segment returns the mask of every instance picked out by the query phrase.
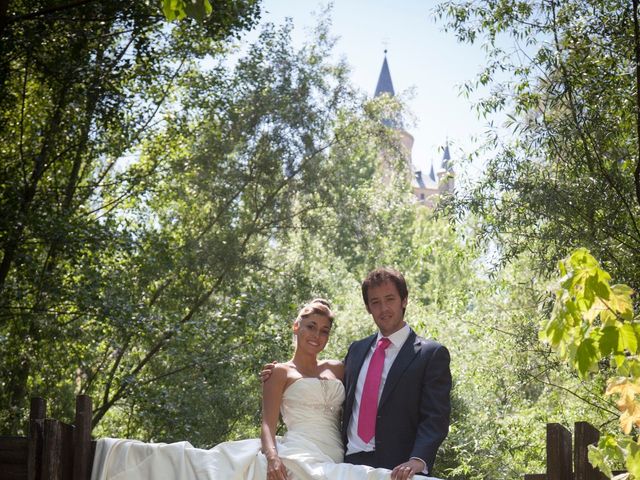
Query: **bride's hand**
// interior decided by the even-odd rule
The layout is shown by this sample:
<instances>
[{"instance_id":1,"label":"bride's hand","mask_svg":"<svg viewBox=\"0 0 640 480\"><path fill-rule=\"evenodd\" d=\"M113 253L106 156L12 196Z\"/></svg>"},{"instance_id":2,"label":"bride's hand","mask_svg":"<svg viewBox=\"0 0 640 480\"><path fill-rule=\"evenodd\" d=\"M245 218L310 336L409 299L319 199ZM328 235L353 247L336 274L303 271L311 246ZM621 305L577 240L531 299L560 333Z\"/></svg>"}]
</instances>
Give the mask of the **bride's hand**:
<instances>
[{"instance_id":1,"label":"bride's hand","mask_svg":"<svg viewBox=\"0 0 640 480\"><path fill-rule=\"evenodd\" d=\"M267 472L267 480L288 480L289 478L286 468L278 455L274 455L267 458L268 465Z\"/></svg>"},{"instance_id":2,"label":"bride's hand","mask_svg":"<svg viewBox=\"0 0 640 480\"><path fill-rule=\"evenodd\" d=\"M274 362L267 364L263 366L263 370L261 371L259 375L260 375L261 382L264 383L270 378L273 368L275 367L276 361L272 361Z\"/></svg>"}]
</instances>

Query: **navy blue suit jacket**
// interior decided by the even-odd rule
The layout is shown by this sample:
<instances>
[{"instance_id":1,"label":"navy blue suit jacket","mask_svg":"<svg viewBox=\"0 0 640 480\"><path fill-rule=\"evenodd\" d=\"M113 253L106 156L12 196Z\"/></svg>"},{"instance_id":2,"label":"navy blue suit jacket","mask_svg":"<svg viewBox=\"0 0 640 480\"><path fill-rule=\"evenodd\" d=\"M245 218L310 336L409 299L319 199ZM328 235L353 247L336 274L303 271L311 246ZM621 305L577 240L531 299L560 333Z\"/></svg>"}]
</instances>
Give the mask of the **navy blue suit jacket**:
<instances>
[{"instance_id":1,"label":"navy blue suit jacket","mask_svg":"<svg viewBox=\"0 0 640 480\"><path fill-rule=\"evenodd\" d=\"M452 382L449 365L450 359L448 350L437 342L420 337L412 330L397 356L390 369L380 399L376 424L375 447L376 466L391 469L415 456L423 459L431 473L438 448L448 433L450 413L450 393ZM345 448L347 444L347 431L353 408L357 380L365 358L377 336L375 334L351 344L345 358L345 373L344 380L346 393L345 406L343 413L342 434Z\"/></svg>"}]
</instances>

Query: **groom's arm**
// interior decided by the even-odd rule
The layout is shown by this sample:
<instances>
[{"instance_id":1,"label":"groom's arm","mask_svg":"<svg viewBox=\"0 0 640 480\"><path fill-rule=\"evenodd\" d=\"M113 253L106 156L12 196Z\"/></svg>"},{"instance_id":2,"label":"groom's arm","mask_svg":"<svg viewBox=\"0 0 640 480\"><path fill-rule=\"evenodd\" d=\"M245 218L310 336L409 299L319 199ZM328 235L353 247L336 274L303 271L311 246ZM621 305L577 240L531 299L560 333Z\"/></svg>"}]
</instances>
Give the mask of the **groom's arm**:
<instances>
[{"instance_id":1,"label":"groom's arm","mask_svg":"<svg viewBox=\"0 0 640 480\"><path fill-rule=\"evenodd\" d=\"M426 462L428 470L432 470L438 448L448 434L450 417L450 393L452 385L452 380L450 370L450 357L448 349L437 343L425 370L421 385L420 420L411 456L422 459Z\"/></svg>"}]
</instances>

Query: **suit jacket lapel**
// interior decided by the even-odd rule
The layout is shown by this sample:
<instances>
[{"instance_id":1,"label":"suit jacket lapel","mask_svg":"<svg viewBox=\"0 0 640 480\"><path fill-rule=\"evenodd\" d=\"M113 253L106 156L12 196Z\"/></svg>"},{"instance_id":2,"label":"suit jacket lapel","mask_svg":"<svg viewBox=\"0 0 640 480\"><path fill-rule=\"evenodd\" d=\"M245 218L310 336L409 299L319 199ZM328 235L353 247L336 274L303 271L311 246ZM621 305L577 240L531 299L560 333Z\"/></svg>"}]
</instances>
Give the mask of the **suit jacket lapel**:
<instances>
[{"instance_id":1,"label":"suit jacket lapel","mask_svg":"<svg viewBox=\"0 0 640 480\"><path fill-rule=\"evenodd\" d=\"M352 404L355 393L356 386L361 368L370 349L377 336L377 333L365 338L358 346L357 344L358 349L354 349L352 353L352 359L350 359L350 369L352 374L351 376L352 380L348 386L347 398L351 400Z\"/></svg>"},{"instance_id":2,"label":"suit jacket lapel","mask_svg":"<svg viewBox=\"0 0 640 480\"><path fill-rule=\"evenodd\" d=\"M418 353L420 348L420 342L413 329L401 348L388 373L380 400L379 406L383 405L386 400L397 384L403 373Z\"/></svg>"}]
</instances>

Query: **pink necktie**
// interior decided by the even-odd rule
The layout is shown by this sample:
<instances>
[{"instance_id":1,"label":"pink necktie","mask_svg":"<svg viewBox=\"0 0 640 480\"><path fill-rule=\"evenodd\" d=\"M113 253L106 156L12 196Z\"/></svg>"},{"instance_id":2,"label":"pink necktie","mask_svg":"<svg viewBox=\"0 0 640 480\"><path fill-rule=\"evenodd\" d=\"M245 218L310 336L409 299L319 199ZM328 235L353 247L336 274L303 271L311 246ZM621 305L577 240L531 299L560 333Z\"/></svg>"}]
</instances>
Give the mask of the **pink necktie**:
<instances>
[{"instance_id":1,"label":"pink necktie","mask_svg":"<svg viewBox=\"0 0 640 480\"><path fill-rule=\"evenodd\" d=\"M358 435L366 444L375 436L376 419L378 403L378 398L382 372L385 358L385 351L391 343L389 339L383 337L378 342L370 362L366 376L363 389L358 420Z\"/></svg>"}]
</instances>

